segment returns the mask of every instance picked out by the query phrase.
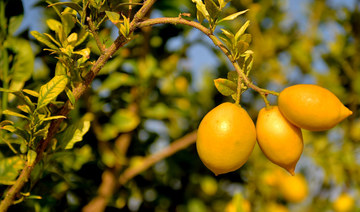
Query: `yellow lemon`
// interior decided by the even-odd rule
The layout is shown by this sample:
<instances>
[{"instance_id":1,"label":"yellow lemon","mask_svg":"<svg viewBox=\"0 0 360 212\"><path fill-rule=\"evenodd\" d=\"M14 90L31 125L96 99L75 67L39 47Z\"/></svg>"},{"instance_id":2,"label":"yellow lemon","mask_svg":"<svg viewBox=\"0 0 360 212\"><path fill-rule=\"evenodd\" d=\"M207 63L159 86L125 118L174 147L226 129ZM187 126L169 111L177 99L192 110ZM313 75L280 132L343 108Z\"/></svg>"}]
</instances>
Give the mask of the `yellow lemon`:
<instances>
[{"instance_id":1,"label":"yellow lemon","mask_svg":"<svg viewBox=\"0 0 360 212\"><path fill-rule=\"evenodd\" d=\"M348 212L352 211L352 210L354 206L354 198L348 194L347 193L343 193L334 201L333 206L334 210L337 212Z\"/></svg>"},{"instance_id":2,"label":"yellow lemon","mask_svg":"<svg viewBox=\"0 0 360 212\"><path fill-rule=\"evenodd\" d=\"M304 84L298 84L284 89L280 94L278 100L279 109L284 116L291 122L298 127L313 131L321 131L330 129L353 113L340 102L340 101L333 93L326 89L316 85Z\"/></svg>"},{"instance_id":3,"label":"yellow lemon","mask_svg":"<svg viewBox=\"0 0 360 212\"><path fill-rule=\"evenodd\" d=\"M292 176L288 175L283 177L281 182L279 182L279 189L284 199L290 202L297 203L301 202L305 199L308 194L308 190L307 183L305 179L302 175L298 175Z\"/></svg>"},{"instance_id":4,"label":"yellow lemon","mask_svg":"<svg viewBox=\"0 0 360 212\"><path fill-rule=\"evenodd\" d=\"M223 103L207 113L201 122L198 129L198 135L196 143L197 150L200 158L206 167L208 168L217 175L237 170L247 161L253 149L256 142L256 132L254 124L252 120L246 111L238 105L230 103Z\"/></svg>"},{"instance_id":5,"label":"yellow lemon","mask_svg":"<svg viewBox=\"0 0 360 212\"><path fill-rule=\"evenodd\" d=\"M302 136L301 129L292 124L283 116L279 110L278 106L270 106L270 107L261 109L258 115L256 124L257 140L260 147L262 151L269 160L275 164L279 165L285 169L292 175L294 174L295 167L302 153L303 149L303 140Z\"/></svg>"},{"instance_id":6,"label":"yellow lemon","mask_svg":"<svg viewBox=\"0 0 360 212\"><path fill-rule=\"evenodd\" d=\"M289 212L288 208L283 205L276 203L272 203L268 204L266 208L266 212Z\"/></svg>"}]
</instances>

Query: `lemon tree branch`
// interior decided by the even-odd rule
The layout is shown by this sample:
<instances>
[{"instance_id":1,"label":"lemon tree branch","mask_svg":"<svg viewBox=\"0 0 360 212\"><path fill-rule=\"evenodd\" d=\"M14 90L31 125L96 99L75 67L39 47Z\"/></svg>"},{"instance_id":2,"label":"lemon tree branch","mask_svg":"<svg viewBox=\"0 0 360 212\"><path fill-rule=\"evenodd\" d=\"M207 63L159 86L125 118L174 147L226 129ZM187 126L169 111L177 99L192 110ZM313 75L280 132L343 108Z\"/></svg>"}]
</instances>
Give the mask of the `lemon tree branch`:
<instances>
[{"instance_id":1,"label":"lemon tree branch","mask_svg":"<svg viewBox=\"0 0 360 212\"><path fill-rule=\"evenodd\" d=\"M125 170L124 171L120 176L119 178L119 182L122 186L123 185L131 179L163 159L168 157L183 149L187 148L191 144L195 143L197 136L197 132L195 131L191 133L190 133L179 139L171 143L169 146L162 150L154 154L152 154L144 158L142 163L139 165L134 167L130 167Z\"/></svg>"},{"instance_id":2,"label":"lemon tree branch","mask_svg":"<svg viewBox=\"0 0 360 212\"><path fill-rule=\"evenodd\" d=\"M19 193L29 179L32 171L34 167L42 158L44 152L52 138L55 136L63 119L56 119L51 123L47 137L40 142L36 149L37 156L34 162L30 164L26 164L24 168L21 172L14 185L13 185L7 190L4 198L0 204L0 212L6 211L13 203L17 194ZM77 100L84 94L96 76L108 60L114 55L117 50L126 44L129 40L120 34L111 46L103 52L92 67L90 71L86 76L83 82L78 84L73 90L74 97ZM145 16L152 6L157 0L147 0L136 14L131 22L129 31L132 33L137 27L137 23ZM62 108L58 114L58 115L67 116L71 109L71 104L68 100Z\"/></svg>"},{"instance_id":3,"label":"lemon tree branch","mask_svg":"<svg viewBox=\"0 0 360 212\"><path fill-rule=\"evenodd\" d=\"M178 17L166 17L150 19L139 22L138 25L139 28L144 27L160 24L181 24L190 26L199 30L209 37L216 46L225 54L232 64L244 83L249 87L261 94L261 95L265 95L270 94L278 96L280 94L279 93L265 89L259 87L252 83L249 78L248 78L240 67L236 60L233 57L231 53L217 37L212 33L210 29L209 29L197 22L185 19L180 16Z\"/></svg>"}]
</instances>

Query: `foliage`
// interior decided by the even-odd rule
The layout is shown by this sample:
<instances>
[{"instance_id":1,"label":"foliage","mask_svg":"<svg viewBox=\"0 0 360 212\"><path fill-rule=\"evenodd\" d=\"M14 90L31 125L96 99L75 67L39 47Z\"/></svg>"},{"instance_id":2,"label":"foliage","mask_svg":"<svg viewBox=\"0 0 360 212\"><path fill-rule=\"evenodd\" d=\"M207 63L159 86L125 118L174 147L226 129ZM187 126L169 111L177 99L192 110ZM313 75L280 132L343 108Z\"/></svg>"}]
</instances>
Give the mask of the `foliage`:
<instances>
[{"instance_id":1,"label":"foliage","mask_svg":"<svg viewBox=\"0 0 360 212\"><path fill-rule=\"evenodd\" d=\"M276 1L227 0L157 1L124 1L106 0L38 1L35 7L44 9L43 24L46 31L18 31L24 16L23 3L19 0L0 1L0 118L0 187L3 200L23 178L18 176L29 175L14 195L14 204L8 210L21 211L72 211L98 209L134 211L262 211L274 207L296 211L332 211L334 202L340 194L346 193L354 199L353 211L360 211L359 151L360 129L359 109L360 79L360 57L359 3L354 1L350 8L345 4L336 5L329 1L309 1L300 20L291 20L293 7L285 7L292 2ZM192 132L196 130L203 116L213 107L225 101L235 101L247 110L253 121L264 104L263 99L275 105L277 100L269 94L275 94L291 84L314 83L330 89L354 114L331 130L315 133L303 130L304 150L295 171L296 175L304 175L309 190L305 200L300 203L291 202L278 191L276 181L280 169L269 163L257 145L246 164L240 169L231 173L215 176L203 165L197 155ZM199 46L214 55L216 66L201 70L194 70L191 65L211 63L214 58L189 58L190 53ZM168 19L154 18L158 16L172 17ZM199 30L207 35L196 34Z\"/></svg>"}]
</instances>

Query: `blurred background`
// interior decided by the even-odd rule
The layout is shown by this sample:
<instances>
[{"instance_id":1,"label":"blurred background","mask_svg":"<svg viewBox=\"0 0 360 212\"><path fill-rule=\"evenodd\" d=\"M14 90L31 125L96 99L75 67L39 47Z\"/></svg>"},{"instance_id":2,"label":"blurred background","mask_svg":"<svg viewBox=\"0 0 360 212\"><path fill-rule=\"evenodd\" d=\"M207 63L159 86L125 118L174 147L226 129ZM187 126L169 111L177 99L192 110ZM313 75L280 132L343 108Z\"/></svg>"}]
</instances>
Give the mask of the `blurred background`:
<instances>
[{"instance_id":1,"label":"blurred background","mask_svg":"<svg viewBox=\"0 0 360 212\"><path fill-rule=\"evenodd\" d=\"M251 20L247 32L253 36L250 47L254 52L254 65L250 75L251 80L258 86L279 92L290 85L302 83L317 84L331 90L354 114L331 130L315 133L303 130L304 150L296 168L296 176L292 177L280 168L270 163L257 146L246 164L240 169L232 173L216 176L203 165L198 156L194 144L155 164L123 185L119 185L117 180L125 168L140 166L153 154L165 148L181 137L196 130L203 116L216 105L233 99L224 97L216 91L213 80L219 77L226 78L227 72L233 70L226 58L211 41L197 30L187 26L162 25L138 30L133 40L123 48L107 63L86 94L71 113L70 124L82 119L91 119L91 126L81 142L75 144L75 150L54 153L33 172L31 187L26 188L31 194L42 196L41 200L27 200L9 209L13 211L79 211L101 193L101 187L108 197L105 211L203 212L212 211L242 212L331 211L360 211L360 119L359 115L360 85L360 0L233 0L224 11L224 15L247 9L247 14L217 27L216 35L222 27L234 32L247 20ZM42 50L45 46L34 39L29 32L35 30L52 34L45 22L47 18L59 19L55 12L44 1L30 0L17 1L13 5L19 12L13 15L23 17L20 27L13 36L29 41L33 51L34 63L31 75L25 83L25 87L35 89L47 82L54 73L56 61L53 56ZM167 16L176 17L181 13L190 13L192 18L196 17L195 5L189 0L158 0L151 11L150 18ZM259 110L265 106L261 96L249 89L242 95L241 104L255 121ZM110 23L106 22L98 29L103 42L109 46L119 33ZM92 51L90 60L96 60L100 53L93 39L88 39L85 44ZM1 145L1 158L9 153L7 145ZM276 104L277 98L270 97L271 104Z\"/></svg>"}]
</instances>

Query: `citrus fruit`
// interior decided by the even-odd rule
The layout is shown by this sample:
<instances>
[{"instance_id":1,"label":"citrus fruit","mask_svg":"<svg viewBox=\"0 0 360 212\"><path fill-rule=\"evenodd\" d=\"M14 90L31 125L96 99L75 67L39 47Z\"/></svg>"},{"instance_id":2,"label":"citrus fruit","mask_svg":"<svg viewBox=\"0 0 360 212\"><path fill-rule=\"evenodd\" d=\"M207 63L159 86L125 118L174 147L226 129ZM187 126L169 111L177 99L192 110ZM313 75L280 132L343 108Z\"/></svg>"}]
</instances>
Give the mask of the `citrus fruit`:
<instances>
[{"instance_id":1,"label":"citrus fruit","mask_svg":"<svg viewBox=\"0 0 360 212\"><path fill-rule=\"evenodd\" d=\"M348 212L352 211L352 210L354 206L354 199L353 197L346 193L343 193L334 201L333 206L334 210L337 212Z\"/></svg>"},{"instance_id":2,"label":"citrus fruit","mask_svg":"<svg viewBox=\"0 0 360 212\"><path fill-rule=\"evenodd\" d=\"M237 170L246 162L252 151L256 142L256 132L254 124L252 120L246 111L238 105L230 103L224 103L216 107L206 114L199 125L196 145L199 156L205 166L217 175Z\"/></svg>"},{"instance_id":3,"label":"citrus fruit","mask_svg":"<svg viewBox=\"0 0 360 212\"><path fill-rule=\"evenodd\" d=\"M266 212L289 212L288 208L283 205L276 203L272 203L268 204L266 208Z\"/></svg>"},{"instance_id":4,"label":"citrus fruit","mask_svg":"<svg viewBox=\"0 0 360 212\"><path fill-rule=\"evenodd\" d=\"M353 113L349 109L345 107L333 93L326 89L316 85L306 84L298 84L284 89L280 94L278 100L279 109L284 116L293 124L301 128L313 131L320 131L327 130L332 128L347 117Z\"/></svg>"},{"instance_id":5,"label":"citrus fruit","mask_svg":"<svg viewBox=\"0 0 360 212\"><path fill-rule=\"evenodd\" d=\"M287 175L283 177L281 182L279 182L279 188L280 192L284 198L286 200L290 202L297 203L301 202L305 199L308 194L308 190L307 183L305 179L302 175L297 175L293 176Z\"/></svg>"},{"instance_id":6,"label":"citrus fruit","mask_svg":"<svg viewBox=\"0 0 360 212\"><path fill-rule=\"evenodd\" d=\"M301 129L292 124L283 116L279 110L278 106L271 106L266 108L261 109L258 115L256 126L257 140L261 150L270 161L282 167L288 171L292 175L294 175L295 166L299 159L302 153L303 149L303 141Z\"/></svg>"}]
</instances>

